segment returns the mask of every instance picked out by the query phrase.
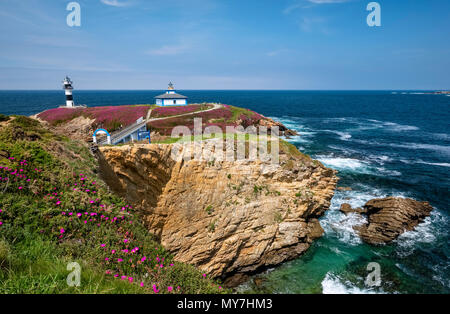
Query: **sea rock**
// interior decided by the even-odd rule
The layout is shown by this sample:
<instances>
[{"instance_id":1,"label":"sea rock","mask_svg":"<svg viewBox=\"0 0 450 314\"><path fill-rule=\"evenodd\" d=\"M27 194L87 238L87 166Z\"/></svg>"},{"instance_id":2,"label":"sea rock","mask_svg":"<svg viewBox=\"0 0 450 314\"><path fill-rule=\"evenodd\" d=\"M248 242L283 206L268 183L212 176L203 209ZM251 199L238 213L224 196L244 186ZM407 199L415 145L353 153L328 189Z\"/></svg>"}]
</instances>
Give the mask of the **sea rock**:
<instances>
[{"instance_id":1,"label":"sea rock","mask_svg":"<svg viewBox=\"0 0 450 314\"><path fill-rule=\"evenodd\" d=\"M352 188L350 187L338 187L337 190L342 191L352 191Z\"/></svg>"},{"instance_id":2,"label":"sea rock","mask_svg":"<svg viewBox=\"0 0 450 314\"><path fill-rule=\"evenodd\" d=\"M368 224L356 228L362 240L370 244L382 244L391 242L404 232L412 230L428 216L434 208L427 202L420 202L412 199L392 197L370 200L364 205L364 209L367 210Z\"/></svg>"},{"instance_id":3,"label":"sea rock","mask_svg":"<svg viewBox=\"0 0 450 314\"><path fill-rule=\"evenodd\" d=\"M280 137L281 136L288 136L286 137L295 136L299 133L294 130L288 129L286 126L279 122L267 117L262 116L262 119L259 120L259 126L263 126L268 128L269 134L273 127L278 127Z\"/></svg>"},{"instance_id":4,"label":"sea rock","mask_svg":"<svg viewBox=\"0 0 450 314\"><path fill-rule=\"evenodd\" d=\"M346 214L346 215L352 213L356 213L360 214L367 213L367 210L362 208L359 208L353 209L350 204L346 203L342 203L344 204L341 204L340 211Z\"/></svg>"},{"instance_id":5,"label":"sea rock","mask_svg":"<svg viewBox=\"0 0 450 314\"><path fill-rule=\"evenodd\" d=\"M312 242L324 233L318 219L328 209L337 183L336 172L308 158L295 158L286 154L280 155L280 165L259 161L215 161L175 160L171 158L171 151L175 144L164 145L152 144L137 144L117 147L100 147L99 158L101 174L112 190L126 198L142 211L148 230L159 238L162 245L174 255L176 260L193 264L211 276L223 279L226 286L234 286L247 279L249 275L297 257L308 249ZM290 167L284 166L288 159Z\"/></svg>"}]
</instances>

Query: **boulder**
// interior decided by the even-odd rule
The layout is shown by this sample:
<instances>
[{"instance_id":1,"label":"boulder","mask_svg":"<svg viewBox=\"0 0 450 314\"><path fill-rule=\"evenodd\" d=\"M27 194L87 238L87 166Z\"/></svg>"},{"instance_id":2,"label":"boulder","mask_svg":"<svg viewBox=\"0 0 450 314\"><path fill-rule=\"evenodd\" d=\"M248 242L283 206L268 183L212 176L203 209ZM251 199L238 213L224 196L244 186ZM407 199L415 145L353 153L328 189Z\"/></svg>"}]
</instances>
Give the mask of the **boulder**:
<instances>
[{"instance_id":1,"label":"boulder","mask_svg":"<svg viewBox=\"0 0 450 314\"><path fill-rule=\"evenodd\" d=\"M351 213L355 213L362 214L368 212L365 209L361 208L355 208L357 209L352 208L350 204L346 203L342 203L344 204L341 204L340 211L346 214L346 215Z\"/></svg>"},{"instance_id":2,"label":"boulder","mask_svg":"<svg viewBox=\"0 0 450 314\"><path fill-rule=\"evenodd\" d=\"M411 199L392 197L370 200L363 206L367 212L368 224L355 228L358 232L362 240L370 244L383 244L388 243L394 240L399 236L406 231L411 231L428 216L429 216L433 208L428 202L422 202Z\"/></svg>"}]
</instances>

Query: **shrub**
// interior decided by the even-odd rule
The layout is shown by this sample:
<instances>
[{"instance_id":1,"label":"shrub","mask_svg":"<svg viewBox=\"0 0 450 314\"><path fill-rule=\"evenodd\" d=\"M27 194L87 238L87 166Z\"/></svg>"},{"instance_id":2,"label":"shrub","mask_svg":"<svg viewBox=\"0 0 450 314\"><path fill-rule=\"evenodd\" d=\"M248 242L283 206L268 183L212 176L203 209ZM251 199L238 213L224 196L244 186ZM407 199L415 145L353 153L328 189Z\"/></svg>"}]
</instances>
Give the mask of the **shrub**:
<instances>
[{"instance_id":1,"label":"shrub","mask_svg":"<svg viewBox=\"0 0 450 314\"><path fill-rule=\"evenodd\" d=\"M210 215L211 215L213 211L213 209L212 205L210 205L204 210Z\"/></svg>"}]
</instances>

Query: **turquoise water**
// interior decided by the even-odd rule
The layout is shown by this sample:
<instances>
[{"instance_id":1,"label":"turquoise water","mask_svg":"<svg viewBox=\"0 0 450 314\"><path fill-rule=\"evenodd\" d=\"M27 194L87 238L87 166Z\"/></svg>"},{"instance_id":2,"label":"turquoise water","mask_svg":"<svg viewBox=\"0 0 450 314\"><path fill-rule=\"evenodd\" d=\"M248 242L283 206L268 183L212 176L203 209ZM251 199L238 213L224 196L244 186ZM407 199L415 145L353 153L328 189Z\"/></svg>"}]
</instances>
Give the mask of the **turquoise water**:
<instances>
[{"instance_id":1,"label":"turquoise water","mask_svg":"<svg viewBox=\"0 0 450 314\"><path fill-rule=\"evenodd\" d=\"M306 254L297 259L257 276L256 284L254 278L240 287L239 292L293 293L450 293L449 225L450 147L450 97L439 95L429 95L421 92L361 91L179 91L189 97L190 102L219 102L249 108L276 119L299 132L300 136L290 139L300 150L320 160L326 165L339 171L339 186L351 187L353 191L337 191L330 209L320 220L326 234L313 244ZM348 202L354 206L361 206L371 198L391 195L409 197L430 202L436 208L431 216L414 231L405 233L391 245L380 247L372 247L362 243L353 231L352 226L365 222L360 216L344 216L338 210L342 202ZM30 91L24 92L0 91L0 113L29 115L64 103L64 93L60 91ZM91 106L153 103L153 98L162 91L74 91L75 103ZM368 273L366 267L372 261L381 265L381 286L376 288L365 287L364 280Z\"/></svg>"}]
</instances>

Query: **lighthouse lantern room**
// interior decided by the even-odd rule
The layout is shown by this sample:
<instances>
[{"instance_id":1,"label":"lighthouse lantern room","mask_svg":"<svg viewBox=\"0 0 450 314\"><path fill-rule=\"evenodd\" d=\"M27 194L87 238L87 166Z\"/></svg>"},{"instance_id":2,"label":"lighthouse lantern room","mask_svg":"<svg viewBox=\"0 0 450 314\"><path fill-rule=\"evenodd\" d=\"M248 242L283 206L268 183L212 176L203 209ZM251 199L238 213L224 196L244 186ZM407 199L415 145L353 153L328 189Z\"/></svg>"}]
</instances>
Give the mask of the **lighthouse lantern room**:
<instances>
[{"instance_id":1,"label":"lighthouse lantern room","mask_svg":"<svg viewBox=\"0 0 450 314\"><path fill-rule=\"evenodd\" d=\"M178 94L174 88L173 84L169 82L168 90L167 88L166 93L155 97L156 99L156 105L163 106L184 106L188 104L187 99L188 97Z\"/></svg>"},{"instance_id":2,"label":"lighthouse lantern room","mask_svg":"<svg viewBox=\"0 0 450 314\"><path fill-rule=\"evenodd\" d=\"M63 89L65 90L66 100L66 107L69 108L73 108L75 107L73 99L72 90L73 90L72 83L72 82L68 76L67 75L63 81Z\"/></svg>"}]
</instances>

